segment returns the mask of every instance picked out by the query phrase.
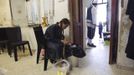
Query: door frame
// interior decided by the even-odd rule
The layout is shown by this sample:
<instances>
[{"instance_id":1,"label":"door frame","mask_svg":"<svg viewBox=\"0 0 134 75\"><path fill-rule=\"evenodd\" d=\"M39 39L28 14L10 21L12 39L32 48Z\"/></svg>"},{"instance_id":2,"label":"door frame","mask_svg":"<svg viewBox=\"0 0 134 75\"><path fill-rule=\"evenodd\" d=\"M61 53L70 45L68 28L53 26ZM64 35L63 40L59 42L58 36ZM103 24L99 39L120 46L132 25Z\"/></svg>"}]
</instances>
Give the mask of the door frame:
<instances>
[{"instance_id":1,"label":"door frame","mask_svg":"<svg viewBox=\"0 0 134 75\"><path fill-rule=\"evenodd\" d=\"M78 44L82 46L80 47L83 47L83 38L84 40L83 36L84 32L83 34L83 0L68 0L69 2L69 9L71 24L72 26L69 28L72 30L70 30L72 34L71 33L72 37L72 40L73 42ZM118 7L119 1L117 0L112 0L111 3L111 31L110 36L111 34L110 43L109 60L109 64L113 64L116 63L117 55L118 39L118 27L119 23L118 18Z\"/></svg>"},{"instance_id":2,"label":"door frame","mask_svg":"<svg viewBox=\"0 0 134 75\"><path fill-rule=\"evenodd\" d=\"M118 8L119 1L117 0L112 0L111 5L111 33L110 46L109 60L109 64L113 64L116 63L117 57L118 41L118 32L119 20L118 22L119 18L118 20L119 16L119 13L118 15L119 6Z\"/></svg>"}]
</instances>

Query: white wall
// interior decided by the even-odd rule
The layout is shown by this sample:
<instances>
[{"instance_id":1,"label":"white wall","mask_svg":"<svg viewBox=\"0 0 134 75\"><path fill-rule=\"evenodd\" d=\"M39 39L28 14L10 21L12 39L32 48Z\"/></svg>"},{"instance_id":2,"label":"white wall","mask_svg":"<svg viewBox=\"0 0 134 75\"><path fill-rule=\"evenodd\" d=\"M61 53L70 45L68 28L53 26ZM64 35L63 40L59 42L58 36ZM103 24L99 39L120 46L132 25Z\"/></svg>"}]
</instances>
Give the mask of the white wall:
<instances>
[{"instance_id":1,"label":"white wall","mask_svg":"<svg viewBox=\"0 0 134 75\"><path fill-rule=\"evenodd\" d=\"M68 0L53 0L55 1L54 4L54 23L58 22L63 18L68 18L69 19L68 5ZM64 33L67 38L69 38L69 27L66 29L65 29Z\"/></svg>"},{"instance_id":2,"label":"white wall","mask_svg":"<svg viewBox=\"0 0 134 75\"><path fill-rule=\"evenodd\" d=\"M117 63L118 65L131 68L134 68L134 60L132 60L126 57L125 50L128 38L129 34L130 26L131 28L131 23L127 15L125 14L128 0L124 0L124 6L125 7L121 8L121 0L120 0L119 5L119 10L120 8L119 13L119 34L118 49L118 54L117 58L118 56Z\"/></svg>"},{"instance_id":3,"label":"white wall","mask_svg":"<svg viewBox=\"0 0 134 75\"><path fill-rule=\"evenodd\" d=\"M54 23L54 0L44 0L44 16L47 17L48 17L48 22L50 25Z\"/></svg>"},{"instance_id":4,"label":"white wall","mask_svg":"<svg viewBox=\"0 0 134 75\"><path fill-rule=\"evenodd\" d=\"M33 30L33 29L28 27L27 15L26 8L26 1L24 0L11 0L12 9L13 13L13 19L14 23L13 21L14 25L20 26L22 31L22 36L23 40L28 40L30 43L31 49L37 49L37 46L35 36Z\"/></svg>"},{"instance_id":5,"label":"white wall","mask_svg":"<svg viewBox=\"0 0 134 75\"><path fill-rule=\"evenodd\" d=\"M4 26L11 26L11 20L10 7L9 8L10 4L9 6L9 0L0 0L0 24L2 24Z\"/></svg>"},{"instance_id":6,"label":"white wall","mask_svg":"<svg viewBox=\"0 0 134 75\"><path fill-rule=\"evenodd\" d=\"M26 7L25 3L27 2L24 0L11 0L11 3L13 15L13 21L14 25L17 25L23 27L27 26L27 22L28 24L27 19Z\"/></svg>"},{"instance_id":7,"label":"white wall","mask_svg":"<svg viewBox=\"0 0 134 75\"><path fill-rule=\"evenodd\" d=\"M63 18L69 18L68 7L68 0L55 0L54 4L55 2L54 7L54 23L58 22Z\"/></svg>"},{"instance_id":8,"label":"white wall","mask_svg":"<svg viewBox=\"0 0 134 75\"><path fill-rule=\"evenodd\" d=\"M26 6L26 12L28 23L37 24L41 23L41 18L40 11L41 13L42 9L40 9L40 6L41 0L29 0L29 2L28 0L24 6Z\"/></svg>"},{"instance_id":9,"label":"white wall","mask_svg":"<svg viewBox=\"0 0 134 75\"><path fill-rule=\"evenodd\" d=\"M32 50L37 50L37 44L35 36L33 30L33 28L23 27L21 28L22 34L22 39L24 40L28 40L30 44Z\"/></svg>"}]
</instances>

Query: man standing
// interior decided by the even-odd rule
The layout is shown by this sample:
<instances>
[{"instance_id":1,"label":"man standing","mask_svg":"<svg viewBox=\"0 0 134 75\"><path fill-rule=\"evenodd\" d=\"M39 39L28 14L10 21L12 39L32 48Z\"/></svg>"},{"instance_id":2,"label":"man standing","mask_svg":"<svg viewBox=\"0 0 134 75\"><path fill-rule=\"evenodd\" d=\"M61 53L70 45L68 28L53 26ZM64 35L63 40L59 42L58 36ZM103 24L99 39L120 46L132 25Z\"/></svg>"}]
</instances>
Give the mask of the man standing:
<instances>
[{"instance_id":1,"label":"man standing","mask_svg":"<svg viewBox=\"0 0 134 75\"><path fill-rule=\"evenodd\" d=\"M95 18L96 13L95 12L95 6L97 5L92 3L90 7L88 8L87 13L87 22L86 20L87 24L87 33L88 41L87 45L91 47L96 47L92 42L93 37L94 37L96 25L95 26L95 22L96 18L95 20L96 16Z\"/></svg>"}]
</instances>

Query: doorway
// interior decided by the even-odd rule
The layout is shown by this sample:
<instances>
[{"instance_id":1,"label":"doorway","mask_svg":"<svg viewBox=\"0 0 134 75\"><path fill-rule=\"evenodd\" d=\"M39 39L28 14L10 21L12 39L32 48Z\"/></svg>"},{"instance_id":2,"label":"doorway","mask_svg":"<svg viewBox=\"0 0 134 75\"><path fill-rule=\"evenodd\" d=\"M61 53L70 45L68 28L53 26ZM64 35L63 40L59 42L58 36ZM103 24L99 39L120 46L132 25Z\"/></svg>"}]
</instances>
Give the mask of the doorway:
<instances>
[{"instance_id":1,"label":"doorway","mask_svg":"<svg viewBox=\"0 0 134 75\"><path fill-rule=\"evenodd\" d=\"M109 63L111 64L116 63L117 55L117 51L118 35L118 13L117 15L118 11L117 13L118 8L117 10L118 1L112 0L89 0L85 1L85 5L83 0L83 13L85 14L84 21L86 21L86 17L87 15L86 16L87 6L88 8L91 4L92 1L95 5L96 3L96 10L95 14L96 13L95 17L97 18L95 18L96 30L95 35L92 41L94 41L92 42L96 44L96 46L100 47L98 46L105 45L103 46L107 45L109 48ZM85 29L86 31L82 31L84 32L84 47L85 49L90 48L92 47L87 46L87 27L86 22L85 22L83 26L85 26L83 30ZM102 22L103 26L103 36L100 40L98 32L99 30L98 26L99 22ZM114 6L111 6L112 5Z\"/></svg>"},{"instance_id":2,"label":"doorway","mask_svg":"<svg viewBox=\"0 0 134 75\"><path fill-rule=\"evenodd\" d=\"M111 27L110 24L107 23L110 22L107 18L111 17L107 15L109 15L109 13L107 13L112 11L108 11L108 0L96 0L96 3L95 0L92 2L96 4L96 7L95 7L93 12L96 14L92 14L94 18L91 18L96 22L94 23L96 26L95 31L95 35L92 41L93 44L97 46L95 47L91 47L87 45L88 41L87 34L88 29L87 31L87 26L86 20L87 16L88 13L86 12L88 8L89 6L90 8L90 0L88 0L84 2L83 5L83 11L85 14L83 15L85 20L84 20L85 22L83 26L85 26L84 29L86 29L86 31L83 31L85 35L83 36L85 37L83 41L84 41L84 45L87 55L91 56L87 59L91 60L88 62L93 63L97 63L101 56L101 59L106 59L101 61L103 61L103 63L108 63L108 59L109 61L108 56L109 58L108 54L109 56L110 46L110 34L109 35L109 36L107 35L108 36L107 39L106 38L103 34L104 33L110 33L110 32L110 28L108 27ZM101 34L102 36L100 39L99 32L99 23L101 22L103 26L103 30ZM99 62L101 63L100 60Z\"/></svg>"},{"instance_id":3,"label":"doorway","mask_svg":"<svg viewBox=\"0 0 134 75\"><path fill-rule=\"evenodd\" d=\"M79 35L79 38L78 37L74 38L76 37L73 38L74 42L76 42L76 43L78 42L85 50L86 46L85 48L86 44L86 40L85 42L86 36L85 38L86 34L85 35L86 30L85 19L86 17L83 15L86 13L84 7L89 5L89 2L92 0L77 0L79 1L75 0L68 0L70 1L69 4L71 4L70 8L69 8L71 12L70 12L72 24L73 24L73 36L77 36ZM110 37L111 35L110 40L110 46L109 50L110 48L109 55L109 64L112 64L116 62L117 56L117 48L118 44L117 46L118 40L118 13L117 15L118 11L118 1L116 0L108 0L108 9L106 10L110 10L112 11L107 13L109 14L106 14L110 17L108 18L107 16L107 24L111 25L110 27L109 25ZM83 36L80 35L79 34L83 34ZM104 0L103 0L101 1L106 1ZM82 39L84 40L81 40Z\"/></svg>"},{"instance_id":4,"label":"doorway","mask_svg":"<svg viewBox=\"0 0 134 75\"><path fill-rule=\"evenodd\" d=\"M94 25L96 25L95 28L95 35L92 40L92 43L96 45L97 46L98 45L99 47L99 44L102 44L98 42L105 42L104 39L107 39L106 42L109 42L109 37L110 39L110 34L109 35L109 36L107 35L108 36L103 36L103 32L104 33L110 33L110 29L110 24L107 23L110 22L107 18L108 18L110 17L106 17L110 14L107 12L111 12L109 11L108 10L108 0L92 0L94 1L90 0L86 0L84 1L83 2L83 10L84 16L83 14L84 20L84 24L83 22L84 26L84 29L82 30L86 30L82 32L84 32L84 41L83 39L84 43L84 47L85 49L90 47L87 45L88 41L87 32L87 26L88 28L87 23L87 15L88 13L87 12L88 8L92 6L92 4L96 4L96 6L93 6L92 11L92 20ZM102 29L101 27L102 31L101 35L99 35L99 31L100 27L99 25L101 22L102 26Z\"/></svg>"}]
</instances>

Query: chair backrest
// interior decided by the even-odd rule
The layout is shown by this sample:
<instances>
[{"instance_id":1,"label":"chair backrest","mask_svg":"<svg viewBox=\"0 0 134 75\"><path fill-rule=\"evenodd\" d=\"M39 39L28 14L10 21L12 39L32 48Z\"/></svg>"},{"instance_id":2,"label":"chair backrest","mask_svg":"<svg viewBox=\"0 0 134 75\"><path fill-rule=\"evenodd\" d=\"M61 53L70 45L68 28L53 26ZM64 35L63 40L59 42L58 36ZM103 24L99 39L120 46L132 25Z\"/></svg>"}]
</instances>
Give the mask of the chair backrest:
<instances>
[{"instance_id":1,"label":"chair backrest","mask_svg":"<svg viewBox=\"0 0 134 75\"><path fill-rule=\"evenodd\" d=\"M0 28L0 41L7 40L6 28Z\"/></svg>"},{"instance_id":2,"label":"chair backrest","mask_svg":"<svg viewBox=\"0 0 134 75\"><path fill-rule=\"evenodd\" d=\"M9 42L17 42L22 41L22 38L21 31L20 27L10 27L12 28L7 28L6 31Z\"/></svg>"},{"instance_id":3,"label":"chair backrest","mask_svg":"<svg viewBox=\"0 0 134 75\"><path fill-rule=\"evenodd\" d=\"M41 25L35 27L33 27L35 35L37 42L38 45L43 44L44 44L45 41L43 31Z\"/></svg>"}]
</instances>

